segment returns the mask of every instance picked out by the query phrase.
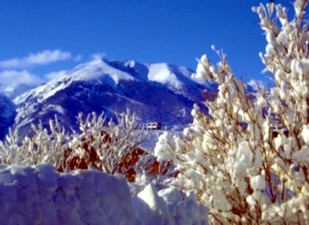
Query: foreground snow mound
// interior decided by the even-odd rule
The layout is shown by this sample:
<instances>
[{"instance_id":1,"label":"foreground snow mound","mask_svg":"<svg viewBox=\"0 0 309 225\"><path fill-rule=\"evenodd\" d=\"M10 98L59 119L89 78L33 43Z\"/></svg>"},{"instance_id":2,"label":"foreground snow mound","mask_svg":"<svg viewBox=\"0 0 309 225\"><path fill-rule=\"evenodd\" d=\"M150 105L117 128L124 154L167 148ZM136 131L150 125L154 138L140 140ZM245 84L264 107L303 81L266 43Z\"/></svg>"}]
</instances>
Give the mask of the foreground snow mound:
<instances>
[{"instance_id":1,"label":"foreground snow mound","mask_svg":"<svg viewBox=\"0 0 309 225\"><path fill-rule=\"evenodd\" d=\"M146 225L208 225L207 214L208 216L208 211L206 207L198 203L191 192L186 194L173 187L168 188L161 190L158 193L155 188L152 184L148 184L133 200L136 208L137 216L142 223Z\"/></svg>"},{"instance_id":2,"label":"foreground snow mound","mask_svg":"<svg viewBox=\"0 0 309 225\"><path fill-rule=\"evenodd\" d=\"M174 188L163 189L157 192L153 184L147 185L142 191L132 198L130 192L129 187L124 178L109 175L101 172L86 170L80 170L73 173L57 173L53 167L48 165L40 165L32 167L10 166L0 165L0 225L53 225L57 224L62 225L72 224L77 225L104 225L102 224L112 225L208 225L207 218L207 209L203 206L196 202L193 196L185 194Z\"/></svg>"},{"instance_id":3,"label":"foreground snow mound","mask_svg":"<svg viewBox=\"0 0 309 225\"><path fill-rule=\"evenodd\" d=\"M8 167L0 170L0 224L3 225L33 225L37 224L44 225L67 224L81 225L88 224L94 225L107 224L130 224L134 225L139 224L136 220L135 210L132 203L129 189L124 179L115 177L102 173L94 171L79 171L73 174L62 174L56 173L53 167L44 165L33 167Z\"/></svg>"}]
</instances>

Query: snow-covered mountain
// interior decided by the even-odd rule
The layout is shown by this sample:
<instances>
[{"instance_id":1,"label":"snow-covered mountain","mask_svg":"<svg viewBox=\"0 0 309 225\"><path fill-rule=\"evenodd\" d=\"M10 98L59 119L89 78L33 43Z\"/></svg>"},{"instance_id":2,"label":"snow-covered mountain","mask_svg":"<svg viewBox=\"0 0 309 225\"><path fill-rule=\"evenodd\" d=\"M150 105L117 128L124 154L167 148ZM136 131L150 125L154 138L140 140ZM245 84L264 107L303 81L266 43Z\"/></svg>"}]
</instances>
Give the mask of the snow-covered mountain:
<instances>
[{"instance_id":1,"label":"snow-covered mountain","mask_svg":"<svg viewBox=\"0 0 309 225\"><path fill-rule=\"evenodd\" d=\"M16 113L15 109L15 105L13 103L7 96L3 95L0 94L0 139L2 139L7 132L8 127L11 126L14 120Z\"/></svg>"},{"instance_id":2,"label":"snow-covered mountain","mask_svg":"<svg viewBox=\"0 0 309 225\"><path fill-rule=\"evenodd\" d=\"M115 114L125 112L127 108L132 112L136 113L143 123L150 122L161 122L163 126L177 126L190 123L192 119L190 113L194 103L200 103L203 99L203 90L215 88L207 83L199 83L191 79L193 71L187 68L174 66L162 63L160 64L143 64L132 61L108 61L104 59L92 61L78 66L73 70L67 73L64 77L58 78L31 90L14 99L17 109L17 114L14 126L19 128L21 136L29 132L31 123L37 124L41 120L43 124L47 124L49 119L56 114L63 124L71 128L76 128L76 117L79 112L86 114L94 111L101 115L102 111L108 118L114 118Z\"/></svg>"},{"instance_id":3,"label":"snow-covered mountain","mask_svg":"<svg viewBox=\"0 0 309 225\"><path fill-rule=\"evenodd\" d=\"M38 85L22 84L16 84L18 85L14 85L12 88L8 88L4 90L0 93L1 94L5 95L11 99L13 99L30 90L36 87Z\"/></svg>"}]
</instances>

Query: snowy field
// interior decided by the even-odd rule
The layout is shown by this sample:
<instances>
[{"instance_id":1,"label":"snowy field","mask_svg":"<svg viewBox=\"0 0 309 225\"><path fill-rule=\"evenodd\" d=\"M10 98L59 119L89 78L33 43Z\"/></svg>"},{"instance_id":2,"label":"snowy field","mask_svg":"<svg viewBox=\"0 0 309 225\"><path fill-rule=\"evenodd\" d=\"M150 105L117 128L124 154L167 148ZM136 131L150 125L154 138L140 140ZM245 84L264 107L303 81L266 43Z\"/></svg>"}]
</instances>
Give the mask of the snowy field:
<instances>
[{"instance_id":1,"label":"snowy field","mask_svg":"<svg viewBox=\"0 0 309 225\"><path fill-rule=\"evenodd\" d=\"M91 171L77 171L73 173L57 173L53 167L48 165L41 165L33 167L9 166L2 165L0 169L0 225L33 225L37 224L44 225L67 224L82 225L86 224L95 225L109 224L114 225L159 225L163 224L170 225L207 225L207 209L196 202L192 194L188 193L185 194L174 188L169 188L157 191L153 184L149 184L138 193L131 197L130 189L124 178L115 176L111 176L101 172Z\"/></svg>"}]
</instances>

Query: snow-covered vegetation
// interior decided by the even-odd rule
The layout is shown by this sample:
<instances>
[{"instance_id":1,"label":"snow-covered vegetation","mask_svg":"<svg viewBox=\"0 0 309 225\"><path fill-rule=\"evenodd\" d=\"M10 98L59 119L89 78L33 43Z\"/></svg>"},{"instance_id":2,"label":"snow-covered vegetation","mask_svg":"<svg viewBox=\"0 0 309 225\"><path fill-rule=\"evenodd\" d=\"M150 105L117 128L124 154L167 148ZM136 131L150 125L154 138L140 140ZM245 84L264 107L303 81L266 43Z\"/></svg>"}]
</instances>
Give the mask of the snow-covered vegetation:
<instances>
[{"instance_id":1,"label":"snow-covered vegetation","mask_svg":"<svg viewBox=\"0 0 309 225\"><path fill-rule=\"evenodd\" d=\"M287 9L279 4L271 3L252 8L260 19L260 25L266 36L267 45L264 53L260 55L266 71L274 76L275 86L269 89L260 86L254 91L248 91L244 83L236 79L223 52L212 47L221 60L216 64L212 63L205 54L200 58L194 78L205 80L218 84L217 92L205 101L209 113L195 105L192 111L193 123L183 131L182 135L165 132L160 136L152 152L141 148L141 143L147 139L147 132L138 127L136 117L125 114L118 116L116 124L92 113L84 119L81 113L78 117L80 132L66 130L58 121L57 117L49 122L49 129L44 128L43 124L32 125L33 135L20 140L17 130L11 130L5 140L0 143L0 163L5 164L0 171L0 214L4 224L36 224L31 222L35 221L39 224L66 223L77 224L208 224L207 217L211 224L309 224L309 46L308 22L305 13L308 0L296 0L294 3L295 15L293 19L288 18ZM125 176L129 184L119 177L119 173ZM50 220L42 216L48 210ZM25 207L14 207L22 202ZM39 216L34 215L35 210L39 212ZM107 205L105 198L111 199ZM109 197L108 192L114 193ZM52 167L40 164L48 164Z\"/></svg>"},{"instance_id":2,"label":"snow-covered vegetation","mask_svg":"<svg viewBox=\"0 0 309 225\"><path fill-rule=\"evenodd\" d=\"M42 124L32 126L34 134L30 137L26 137L20 142L16 131L11 130L5 141L0 143L0 224L11 225L16 224L27 225L39 224L43 225L52 224L118 224L151 225L168 224L181 225L196 224L207 225L207 207L197 202L193 193L181 191L175 188L162 185L160 188L156 187L161 177L169 177L173 176L171 165L166 162L160 164L152 154L138 146L147 138L147 131L139 127L135 116L128 112L117 117L117 124L105 119L103 115L97 116L94 112L83 119L82 113L78 117L81 133L66 132L56 118L50 121L48 129L43 127ZM124 178L128 181L137 183L128 185Z\"/></svg>"},{"instance_id":3,"label":"snow-covered vegetation","mask_svg":"<svg viewBox=\"0 0 309 225\"><path fill-rule=\"evenodd\" d=\"M260 25L266 36L267 44L265 53L260 55L267 71L274 75L275 86L268 91L262 88L254 93L249 93L243 83L235 78L224 54L213 46L213 50L217 52L221 60L218 64L212 64L206 55L202 56L198 64L195 77L199 79L205 79L219 83L216 99L205 102L209 110L209 115L202 114L197 106L191 111L194 118L192 125L184 130L185 139L165 134L161 136L155 148L155 154L163 160L172 160L181 172L173 183L177 187L187 190L194 190L199 200L209 207L209 219L211 224L309 224L309 67L309 45L308 22L305 17L306 0L296 0L294 3L295 17L289 21L286 8L278 4L271 3L252 8L260 17Z\"/></svg>"},{"instance_id":4,"label":"snow-covered vegetation","mask_svg":"<svg viewBox=\"0 0 309 225\"><path fill-rule=\"evenodd\" d=\"M84 120L82 114L78 115L79 128L81 132L67 131L58 121L57 117L53 120L49 120L49 128L44 128L42 124L32 125L33 135L26 137L20 141L17 130L10 130L9 134L4 142L0 142L0 161L5 164L12 165L25 165L29 166L47 163L56 167L59 172L65 172L77 169L93 169L112 174L118 173L125 156L140 146L147 137L147 132L138 128L137 118L133 114L127 113L118 115L117 124L111 121L107 121L103 115L98 116L96 113L89 114Z\"/></svg>"}]
</instances>

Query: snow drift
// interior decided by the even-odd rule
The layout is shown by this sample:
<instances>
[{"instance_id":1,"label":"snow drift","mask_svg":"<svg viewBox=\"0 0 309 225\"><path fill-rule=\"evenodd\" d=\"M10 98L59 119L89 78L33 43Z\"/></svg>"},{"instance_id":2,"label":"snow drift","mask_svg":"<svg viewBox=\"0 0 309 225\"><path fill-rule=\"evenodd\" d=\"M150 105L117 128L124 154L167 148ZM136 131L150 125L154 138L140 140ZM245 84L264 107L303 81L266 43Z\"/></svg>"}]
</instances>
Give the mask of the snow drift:
<instances>
[{"instance_id":1,"label":"snow drift","mask_svg":"<svg viewBox=\"0 0 309 225\"><path fill-rule=\"evenodd\" d=\"M72 224L76 225L89 224L102 224L151 225L170 224L185 225L196 224L207 225L207 209L203 206L197 203L192 195L183 193L174 188L168 188L157 192L152 184L147 185L136 197L131 198L129 187L123 178L108 175L100 172L92 171L83 171L79 170L74 173L57 173L53 167L48 165L39 165L34 167L6 166L2 165L0 169L0 224L3 225L35 225Z\"/></svg>"}]
</instances>

